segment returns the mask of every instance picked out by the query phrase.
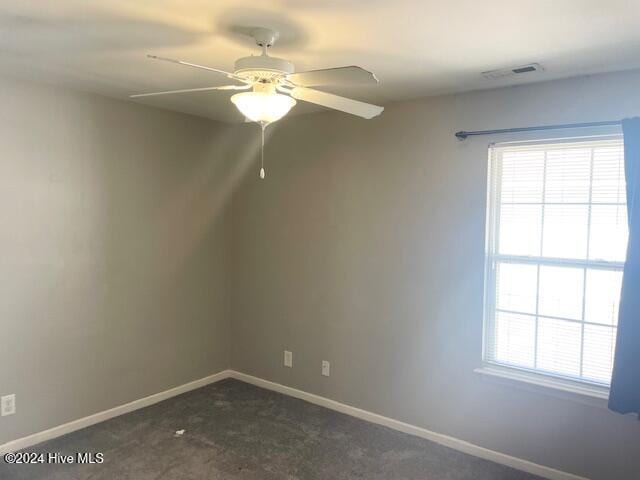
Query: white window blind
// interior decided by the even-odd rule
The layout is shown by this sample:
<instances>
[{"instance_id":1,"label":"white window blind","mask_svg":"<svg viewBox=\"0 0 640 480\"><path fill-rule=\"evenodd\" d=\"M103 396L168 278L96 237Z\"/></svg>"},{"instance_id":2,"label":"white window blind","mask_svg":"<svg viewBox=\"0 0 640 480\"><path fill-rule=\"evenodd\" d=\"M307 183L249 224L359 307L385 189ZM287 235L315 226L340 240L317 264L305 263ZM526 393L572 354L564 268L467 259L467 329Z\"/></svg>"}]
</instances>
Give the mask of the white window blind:
<instances>
[{"instance_id":1,"label":"white window blind","mask_svg":"<svg viewBox=\"0 0 640 480\"><path fill-rule=\"evenodd\" d=\"M586 140L567 140L544 143L492 145L490 153L484 356L485 362L601 385L610 385L617 327L618 307L628 234L626 204L623 143L620 136Z\"/></svg>"}]
</instances>

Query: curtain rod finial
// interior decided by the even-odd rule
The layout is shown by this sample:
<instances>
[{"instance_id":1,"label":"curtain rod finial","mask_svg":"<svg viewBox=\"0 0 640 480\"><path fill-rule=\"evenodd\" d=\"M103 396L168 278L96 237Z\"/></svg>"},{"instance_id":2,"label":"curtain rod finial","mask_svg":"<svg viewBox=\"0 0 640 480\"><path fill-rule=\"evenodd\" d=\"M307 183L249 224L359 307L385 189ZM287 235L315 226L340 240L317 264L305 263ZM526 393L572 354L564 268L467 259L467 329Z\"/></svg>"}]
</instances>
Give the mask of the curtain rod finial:
<instances>
[{"instance_id":1,"label":"curtain rod finial","mask_svg":"<svg viewBox=\"0 0 640 480\"><path fill-rule=\"evenodd\" d=\"M458 139L458 140L462 141L466 139L468 137L468 133L464 131L458 131L460 132L456 132L455 135Z\"/></svg>"}]
</instances>

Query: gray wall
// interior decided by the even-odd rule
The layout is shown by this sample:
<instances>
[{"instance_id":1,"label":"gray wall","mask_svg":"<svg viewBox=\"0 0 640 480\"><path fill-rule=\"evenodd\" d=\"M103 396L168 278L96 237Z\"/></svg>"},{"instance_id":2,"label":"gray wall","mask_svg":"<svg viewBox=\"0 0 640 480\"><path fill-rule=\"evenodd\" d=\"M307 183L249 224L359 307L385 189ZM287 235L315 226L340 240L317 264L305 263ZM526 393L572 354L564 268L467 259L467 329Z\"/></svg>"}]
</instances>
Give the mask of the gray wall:
<instances>
[{"instance_id":1,"label":"gray wall","mask_svg":"<svg viewBox=\"0 0 640 480\"><path fill-rule=\"evenodd\" d=\"M231 151L236 151L232 133L212 122L95 96L5 79L0 81L0 327L0 394L17 394L17 415L0 418L0 443L89 415L208 375L229 367L229 280L231 227L229 213Z\"/></svg>"},{"instance_id":2,"label":"gray wall","mask_svg":"<svg viewBox=\"0 0 640 480\"><path fill-rule=\"evenodd\" d=\"M639 73L627 73L394 104L379 118L367 122L332 112L283 120L269 129L266 182L257 180L256 151L257 130L249 126L225 127L208 121L69 91L1 79L0 87L0 394L17 393L18 414L0 419L0 443L100 411L214 373L230 365L242 371L328 397L538 463L603 480L630 478L640 467L640 421L544 392L482 379L472 371L480 362L486 162L487 137L460 143L451 136L455 130L559 122L598 120L640 114ZM282 368L282 350L294 350L294 369ZM332 361L332 377L320 377L320 360ZM235 181L244 175L242 183L229 203Z\"/></svg>"},{"instance_id":3,"label":"gray wall","mask_svg":"<svg viewBox=\"0 0 640 480\"><path fill-rule=\"evenodd\" d=\"M640 72L602 76L422 100L390 105L382 116L368 122L333 112L289 119L274 125L266 153L267 179L260 182L252 171L233 199L234 247L232 326L232 366L241 371L327 397L551 467L602 480L631 479L640 469L640 421L535 389L521 388L483 379L472 370L480 365L481 348L487 145L491 137L458 142L453 135L456 130L494 128L548 123L605 120L640 114ZM284 348L294 351L294 369L282 367L282 353ZM331 360L331 378L320 376L320 360Z\"/></svg>"}]
</instances>

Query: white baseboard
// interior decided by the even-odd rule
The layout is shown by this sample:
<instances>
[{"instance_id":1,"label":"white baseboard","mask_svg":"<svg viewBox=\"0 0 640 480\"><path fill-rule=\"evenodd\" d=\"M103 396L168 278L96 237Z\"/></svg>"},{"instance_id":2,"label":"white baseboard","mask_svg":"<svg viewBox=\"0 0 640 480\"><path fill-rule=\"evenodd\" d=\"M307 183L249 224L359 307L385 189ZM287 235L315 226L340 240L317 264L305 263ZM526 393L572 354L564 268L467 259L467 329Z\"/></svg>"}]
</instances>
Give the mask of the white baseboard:
<instances>
[{"instance_id":1,"label":"white baseboard","mask_svg":"<svg viewBox=\"0 0 640 480\"><path fill-rule=\"evenodd\" d=\"M231 370L225 370L220 372L137 400L58 426L0 445L0 454L21 450L45 441L50 440L107 420L148 406L181 394L216 382L231 376Z\"/></svg>"},{"instance_id":2,"label":"white baseboard","mask_svg":"<svg viewBox=\"0 0 640 480\"><path fill-rule=\"evenodd\" d=\"M586 478L575 475L482 447L465 441L380 415L297 389L232 370L229 374L232 378L309 402L336 411L399 431L429 440L462 452L552 480L589 480Z\"/></svg>"},{"instance_id":3,"label":"white baseboard","mask_svg":"<svg viewBox=\"0 0 640 480\"><path fill-rule=\"evenodd\" d=\"M461 440L338 402L324 397L232 370L226 370L156 394L43 431L0 445L0 454L21 450L32 446L142 408L227 378L234 378L247 383L307 401L314 404L396 430L432 441L462 452L552 480L588 480L588 479L498 452Z\"/></svg>"}]
</instances>

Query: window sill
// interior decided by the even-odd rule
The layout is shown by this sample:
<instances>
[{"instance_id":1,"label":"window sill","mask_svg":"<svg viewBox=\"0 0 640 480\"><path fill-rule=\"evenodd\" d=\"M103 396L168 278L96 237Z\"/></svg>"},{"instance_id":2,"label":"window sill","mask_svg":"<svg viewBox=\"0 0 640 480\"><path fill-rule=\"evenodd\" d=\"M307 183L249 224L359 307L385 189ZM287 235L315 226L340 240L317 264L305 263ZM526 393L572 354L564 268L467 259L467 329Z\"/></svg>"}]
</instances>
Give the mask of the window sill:
<instances>
[{"instance_id":1,"label":"window sill","mask_svg":"<svg viewBox=\"0 0 640 480\"><path fill-rule=\"evenodd\" d=\"M609 394L608 388L590 385L519 370L510 368L491 365L486 365L473 371L485 377L516 386L523 386L531 389L563 398L606 408Z\"/></svg>"}]
</instances>

